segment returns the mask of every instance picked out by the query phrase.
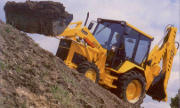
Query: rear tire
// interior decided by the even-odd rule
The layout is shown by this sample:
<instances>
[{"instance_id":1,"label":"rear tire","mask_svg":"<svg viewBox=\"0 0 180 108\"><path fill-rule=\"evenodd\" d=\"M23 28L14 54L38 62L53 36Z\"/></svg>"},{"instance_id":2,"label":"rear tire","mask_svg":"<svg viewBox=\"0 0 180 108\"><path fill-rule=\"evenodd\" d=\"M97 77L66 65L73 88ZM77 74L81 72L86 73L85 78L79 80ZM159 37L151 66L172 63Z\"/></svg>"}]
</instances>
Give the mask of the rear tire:
<instances>
[{"instance_id":1,"label":"rear tire","mask_svg":"<svg viewBox=\"0 0 180 108\"><path fill-rule=\"evenodd\" d=\"M87 61L86 61L84 62L83 62L80 64L79 65L77 68L77 72L78 70L79 72L84 74L85 76L91 80L96 83L98 83L99 79L99 70L97 66L93 63L91 63Z\"/></svg>"},{"instance_id":2,"label":"rear tire","mask_svg":"<svg viewBox=\"0 0 180 108\"><path fill-rule=\"evenodd\" d=\"M145 97L145 92L146 82L144 77L141 73L133 71L126 73L120 76L118 80L118 84L115 94L126 102L132 105L138 105L142 104L143 100Z\"/></svg>"}]
</instances>

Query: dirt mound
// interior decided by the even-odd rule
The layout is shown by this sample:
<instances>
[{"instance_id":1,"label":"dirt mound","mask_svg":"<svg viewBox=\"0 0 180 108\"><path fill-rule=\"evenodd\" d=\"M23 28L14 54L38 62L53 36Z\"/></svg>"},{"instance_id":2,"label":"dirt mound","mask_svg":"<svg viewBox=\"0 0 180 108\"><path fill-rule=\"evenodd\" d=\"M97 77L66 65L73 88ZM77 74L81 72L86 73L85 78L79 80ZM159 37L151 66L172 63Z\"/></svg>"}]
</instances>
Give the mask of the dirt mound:
<instances>
[{"instance_id":1,"label":"dirt mound","mask_svg":"<svg viewBox=\"0 0 180 108\"><path fill-rule=\"evenodd\" d=\"M38 2L34 1L27 1L25 2L18 2L20 3L12 2L7 2L4 8L6 16L6 19L7 23L12 25L20 30L30 33L36 33L54 36L58 35L64 31L64 30L71 21L73 17L72 15L65 11L65 8L62 3L50 1L42 1Z\"/></svg>"},{"instance_id":2,"label":"dirt mound","mask_svg":"<svg viewBox=\"0 0 180 108\"><path fill-rule=\"evenodd\" d=\"M82 75L76 71L70 69L64 64L62 60L52 54L41 48L30 38L26 34L19 31L13 28L12 26L4 24L0 24L0 104L1 108L132 108L132 106L129 106L114 95L108 91L87 79Z\"/></svg>"}]
</instances>

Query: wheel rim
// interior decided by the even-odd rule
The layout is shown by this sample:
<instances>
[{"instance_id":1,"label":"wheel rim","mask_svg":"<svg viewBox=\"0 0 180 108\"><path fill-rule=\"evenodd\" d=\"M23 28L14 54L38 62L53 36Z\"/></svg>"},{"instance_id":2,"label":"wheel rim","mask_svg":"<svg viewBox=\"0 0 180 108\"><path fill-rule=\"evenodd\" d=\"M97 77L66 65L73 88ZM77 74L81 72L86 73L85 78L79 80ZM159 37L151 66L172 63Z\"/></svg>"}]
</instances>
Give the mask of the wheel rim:
<instances>
[{"instance_id":1,"label":"wheel rim","mask_svg":"<svg viewBox=\"0 0 180 108\"><path fill-rule=\"evenodd\" d=\"M138 80L135 80L131 81L128 85L126 89L126 94L127 100L131 103L136 103L139 99L141 95L142 90L142 86L140 82Z\"/></svg>"},{"instance_id":2,"label":"wheel rim","mask_svg":"<svg viewBox=\"0 0 180 108\"><path fill-rule=\"evenodd\" d=\"M85 74L85 76L94 82L96 82L96 71L92 69L88 69Z\"/></svg>"}]
</instances>

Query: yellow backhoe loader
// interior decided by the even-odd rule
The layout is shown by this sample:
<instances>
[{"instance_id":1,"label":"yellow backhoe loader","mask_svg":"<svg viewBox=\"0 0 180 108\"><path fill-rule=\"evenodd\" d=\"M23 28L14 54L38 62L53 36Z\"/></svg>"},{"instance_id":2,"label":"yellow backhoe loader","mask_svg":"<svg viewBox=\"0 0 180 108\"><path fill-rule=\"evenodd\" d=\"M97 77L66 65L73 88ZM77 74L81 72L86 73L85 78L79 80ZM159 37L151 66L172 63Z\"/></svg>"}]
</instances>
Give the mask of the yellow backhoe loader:
<instances>
[{"instance_id":1,"label":"yellow backhoe loader","mask_svg":"<svg viewBox=\"0 0 180 108\"><path fill-rule=\"evenodd\" d=\"M84 26L81 22L72 23L67 27L63 33L58 36L58 38L61 38L57 53L55 54L59 57L64 61L66 65L78 71L83 74L92 81L101 85L115 94L129 104L138 105L142 103L146 93L154 99L161 101L167 101L167 94L166 90L168 81L170 76L173 60L179 46L179 42L175 42L177 28L173 26L168 26L166 30L166 35L162 44L160 47L157 45L150 51L151 42L153 41L153 37L143 32L131 25L124 21L120 21L98 18L97 21L92 21L86 28L87 19ZM161 59L163 62L162 66L160 66Z\"/></svg>"}]
</instances>

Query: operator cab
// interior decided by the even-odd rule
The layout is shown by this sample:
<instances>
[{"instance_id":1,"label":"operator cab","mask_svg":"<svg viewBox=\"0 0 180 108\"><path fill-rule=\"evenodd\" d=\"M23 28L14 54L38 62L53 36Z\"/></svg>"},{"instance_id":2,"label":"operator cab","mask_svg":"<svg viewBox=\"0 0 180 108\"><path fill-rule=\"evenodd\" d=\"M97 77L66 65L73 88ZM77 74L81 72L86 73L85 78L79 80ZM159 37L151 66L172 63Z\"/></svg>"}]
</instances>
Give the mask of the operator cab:
<instances>
[{"instance_id":1,"label":"operator cab","mask_svg":"<svg viewBox=\"0 0 180 108\"><path fill-rule=\"evenodd\" d=\"M103 48L107 49L107 55L106 66L111 67L115 69L119 69L118 68L123 62L127 60L132 62L136 64L141 66L142 64L146 59L147 58L150 47L151 42L153 39L152 37L144 33L132 26L128 24L124 21L119 21L103 19L98 18L97 23L97 25L94 30L93 34L97 40L102 46Z\"/></svg>"}]
</instances>

